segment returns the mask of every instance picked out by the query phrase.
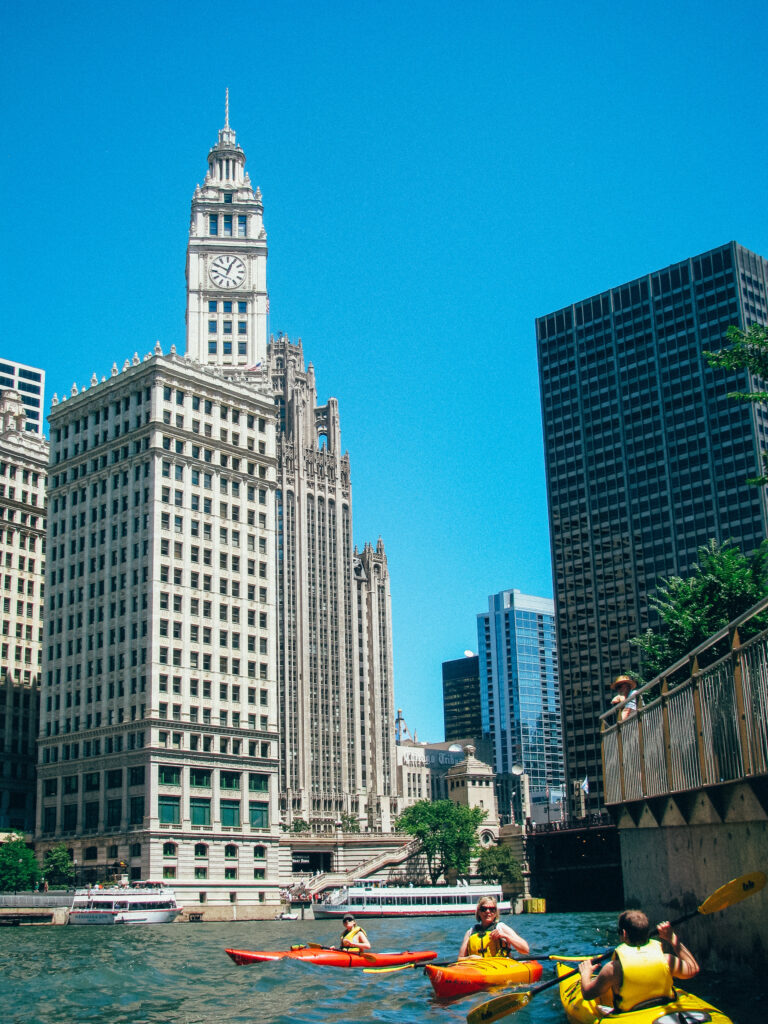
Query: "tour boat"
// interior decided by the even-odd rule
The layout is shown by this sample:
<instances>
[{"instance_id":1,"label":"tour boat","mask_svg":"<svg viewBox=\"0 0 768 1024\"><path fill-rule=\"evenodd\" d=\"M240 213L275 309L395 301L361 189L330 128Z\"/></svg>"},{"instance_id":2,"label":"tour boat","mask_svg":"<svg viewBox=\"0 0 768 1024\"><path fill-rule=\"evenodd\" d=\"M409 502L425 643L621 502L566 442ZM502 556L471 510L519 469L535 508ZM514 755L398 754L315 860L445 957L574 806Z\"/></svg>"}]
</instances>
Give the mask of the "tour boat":
<instances>
[{"instance_id":1,"label":"tour boat","mask_svg":"<svg viewBox=\"0 0 768 1024\"><path fill-rule=\"evenodd\" d=\"M412 916L441 916L474 915L479 899L491 897L496 900L500 913L510 913L510 901L502 899L502 892L499 886L481 884L449 886L376 886L370 883L334 890L324 900L313 905L314 919L330 918L341 919L348 914L360 919L365 918Z\"/></svg>"},{"instance_id":2,"label":"tour boat","mask_svg":"<svg viewBox=\"0 0 768 1024\"><path fill-rule=\"evenodd\" d=\"M76 890L67 923L80 925L101 924L156 924L173 922L184 909L177 902L174 891L162 884L138 883L131 886L116 886L109 888L85 888Z\"/></svg>"}]
</instances>

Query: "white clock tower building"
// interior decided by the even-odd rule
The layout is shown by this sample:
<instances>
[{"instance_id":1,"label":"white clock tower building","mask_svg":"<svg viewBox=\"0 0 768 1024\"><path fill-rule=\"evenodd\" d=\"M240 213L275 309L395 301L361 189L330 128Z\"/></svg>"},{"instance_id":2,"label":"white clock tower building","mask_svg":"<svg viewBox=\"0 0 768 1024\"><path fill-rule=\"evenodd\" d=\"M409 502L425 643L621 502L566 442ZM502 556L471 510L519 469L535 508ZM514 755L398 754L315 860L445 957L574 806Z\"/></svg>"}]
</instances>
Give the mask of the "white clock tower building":
<instances>
[{"instance_id":1,"label":"white clock tower building","mask_svg":"<svg viewBox=\"0 0 768 1024\"><path fill-rule=\"evenodd\" d=\"M208 154L208 171L202 186L197 186L193 197L186 269L187 281L187 356L201 363L242 372L265 361L267 352L267 322L268 304L266 278L267 244L260 189L253 190L245 166L245 156L229 124L229 109L227 92L225 127L218 132L218 141Z\"/></svg>"}]
</instances>

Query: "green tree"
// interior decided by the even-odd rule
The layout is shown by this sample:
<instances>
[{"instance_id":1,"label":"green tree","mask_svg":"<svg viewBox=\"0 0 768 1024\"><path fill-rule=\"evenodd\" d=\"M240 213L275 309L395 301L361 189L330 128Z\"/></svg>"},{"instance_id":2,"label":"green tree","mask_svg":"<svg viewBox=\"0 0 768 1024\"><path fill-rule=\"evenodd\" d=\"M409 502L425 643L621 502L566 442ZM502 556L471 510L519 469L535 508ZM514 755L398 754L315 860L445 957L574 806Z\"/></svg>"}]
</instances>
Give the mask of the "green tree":
<instances>
[{"instance_id":1,"label":"green tree","mask_svg":"<svg viewBox=\"0 0 768 1024\"><path fill-rule=\"evenodd\" d=\"M311 825L302 818L298 817L293 820L291 830L295 833L307 832L311 831Z\"/></svg>"},{"instance_id":2,"label":"green tree","mask_svg":"<svg viewBox=\"0 0 768 1024\"><path fill-rule=\"evenodd\" d=\"M355 833L360 833L360 824L358 818L354 815L348 812L342 812L340 816L341 825L344 832Z\"/></svg>"},{"instance_id":3,"label":"green tree","mask_svg":"<svg viewBox=\"0 0 768 1024\"><path fill-rule=\"evenodd\" d=\"M733 372L745 370L758 379L763 388L768 380L768 328L753 323L745 330L732 326L726 330L727 346L717 351L705 351L704 355L711 367ZM768 402L768 391L763 390L729 392L727 397L740 401L763 403ZM763 472L760 476L749 478L747 482L756 486L768 485L768 452L762 451L761 456Z\"/></svg>"},{"instance_id":4,"label":"green tree","mask_svg":"<svg viewBox=\"0 0 768 1024\"><path fill-rule=\"evenodd\" d=\"M519 862L508 845L495 845L483 849L479 854L477 868L480 878L485 882L496 882L507 885L519 884L522 880L522 868Z\"/></svg>"},{"instance_id":5,"label":"green tree","mask_svg":"<svg viewBox=\"0 0 768 1024\"><path fill-rule=\"evenodd\" d=\"M698 551L699 562L693 566L693 574L685 579L675 576L662 580L650 602L651 607L659 616L660 626L631 641L641 652L644 676L649 679L667 669L768 594L768 542L764 542L751 556L746 556L730 541L720 544L711 540ZM764 628L765 617L761 615L752 628Z\"/></svg>"},{"instance_id":6,"label":"green tree","mask_svg":"<svg viewBox=\"0 0 768 1024\"><path fill-rule=\"evenodd\" d=\"M441 874L451 871L461 874L468 871L470 859L477 849L476 830L488 814L482 808L470 808L456 805L447 800L430 801L422 800L407 808L397 820L395 827L421 841L421 848L427 860L428 872L434 886Z\"/></svg>"},{"instance_id":7,"label":"green tree","mask_svg":"<svg viewBox=\"0 0 768 1024\"><path fill-rule=\"evenodd\" d=\"M65 844L62 842L49 849L45 856L43 867L43 875L48 882L53 885L64 884L68 885L74 881L75 875L75 869Z\"/></svg>"},{"instance_id":8,"label":"green tree","mask_svg":"<svg viewBox=\"0 0 768 1024\"><path fill-rule=\"evenodd\" d=\"M40 876L40 869L33 853L26 845L22 833L12 832L0 848L0 891L14 891L34 889Z\"/></svg>"}]
</instances>

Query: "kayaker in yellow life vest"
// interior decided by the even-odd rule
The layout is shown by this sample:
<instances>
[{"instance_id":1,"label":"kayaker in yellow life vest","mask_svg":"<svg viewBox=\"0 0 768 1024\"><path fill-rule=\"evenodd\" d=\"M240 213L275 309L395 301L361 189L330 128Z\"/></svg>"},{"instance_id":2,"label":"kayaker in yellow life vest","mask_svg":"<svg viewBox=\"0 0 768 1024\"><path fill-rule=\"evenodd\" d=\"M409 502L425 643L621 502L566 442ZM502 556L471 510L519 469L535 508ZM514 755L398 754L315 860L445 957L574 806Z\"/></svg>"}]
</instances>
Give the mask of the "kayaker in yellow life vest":
<instances>
[{"instance_id":1,"label":"kayaker in yellow life vest","mask_svg":"<svg viewBox=\"0 0 768 1024\"><path fill-rule=\"evenodd\" d=\"M364 930L356 924L354 917L350 915L347 915L343 918L344 930L341 936L340 944L339 948L343 950L358 949L371 949L371 944Z\"/></svg>"},{"instance_id":2,"label":"kayaker in yellow life vest","mask_svg":"<svg viewBox=\"0 0 768 1024\"><path fill-rule=\"evenodd\" d=\"M657 932L659 937L672 951L665 954L661 942L649 938L649 920L643 912L631 909L620 914L618 927L623 942L615 949L612 959L594 976L594 965L589 961L582 962L579 967L582 993L586 999L594 999L611 989L613 995L614 1008L623 1012L649 1004L665 1002L674 996L673 978L686 979L694 977L699 972L699 966L693 955L680 941L667 920L658 925Z\"/></svg>"},{"instance_id":3,"label":"kayaker in yellow life vest","mask_svg":"<svg viewBox=\"0 0 768 1024\"><path fill-rule=\"evenodd\" d=\"M507 925L499 921L498 908L494 897L481 897L476 908L477 923L465 934L459 953L459 957L472 956L488 957L510 955L510 950L513 948L524 954L529 954L529 944Z\"/></svg>"}]
</instances>

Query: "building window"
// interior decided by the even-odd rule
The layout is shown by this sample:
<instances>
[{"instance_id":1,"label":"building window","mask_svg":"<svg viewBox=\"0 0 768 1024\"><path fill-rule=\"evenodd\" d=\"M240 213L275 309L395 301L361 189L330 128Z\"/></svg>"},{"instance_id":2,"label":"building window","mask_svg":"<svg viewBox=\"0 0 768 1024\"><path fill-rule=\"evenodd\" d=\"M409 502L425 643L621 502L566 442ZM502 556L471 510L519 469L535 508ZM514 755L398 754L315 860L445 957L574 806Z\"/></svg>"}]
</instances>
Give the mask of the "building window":
<instances>
[{"instance_id":1,"label":"building window","mask_svg":"<svg viewBox=\"0 0 768 1024\"><path fill-rule=\"evenodd\" d=\"M213 215L209 215L209 234L214 236L218 235L218 215Z\"/></svg>"},{"instance_id":2,"label":"building window","mask_svg":"<svg viewBox=\"0 0 768 1024\"><path fill-rule=\"evenodd\" d=\"M195 826L210 826L211 822L211 817L210 806L211 802L209 798L190 798L190 817L191 825ZM203 856L207 854L207 847L202 847L206 850L206 854L198 854L196 845L195 850L195 855Z\"/></svg>"},{"instance_id":3,"label":"building window","mask_svg":"<svg viewBox=\"0 0 768 1024\"><path fill-rule=\"evenodd\" d=\"M233 220L232 215L223 215L223 235L226 237L232 237L233 231Z\"/></svg>"},{"instance_id":4,"label":"building window","mask_svg":"<svg viewBox=\"0 0 768 1024\"><path fill-rule=\"evenodd\" d=\"M167 842L163 844L163 857L175 857L177 854L177 845L172 842Z\"/></svg>"},{"instance_id":5,"label":"building window","mask_svg":"<svg viewBox=\"0 0 768 1024\"><path fill-rule=\"evenodd\" d=\"M246 237L247 227L247 217L244 215L238 215L238 221L237 219L238 228L238 232L237 230L238 237Z\"/></svg>"},{"instance_id":6,"label":"building window","mask_svg":"<svg viewBox=\"0 0 768 1024\"><path fill-rule=\"evenodd\" d=\"M200 788L211 788L211 770L196 768L190 768L190 786Z\"/></svg>"},{"instance_id":7,"label":"building window","mask_svg":"<svg viewBox=\"0 0 768 1024\"><path fill-rule=\"evenodd\" d=\"M228 859L237 859L238 855L238 847L234 844L227 844L225 847L224 856Z\"/></svg>"},{"instance_id":8,"label":"building window","mask_svg":"<svg viewBox=\"0 0 768 1024\"><path fill-rule=\"evenodd\" d=\"M217 330L217 320L208 320L208 333L212 335L212 334L216 334Z\"/></svg>"},{"instance_id":9,"label":"building window","mask_svg":"<svg viewBox=\"0 0 768 1024\"><path fill-rule=\"evenodd\" d=\"M268 777L266 774L256 773L249 773L249 792L268 792Z\"/></svg>"},{"instance_id":10,"label":"building window","mask_svg":"<svg viewBox=\"0 0 768 1024\"><path fill-rule=\"evenodd\" d=\"M207 844L203 843L196 843L194 849L194 856L197 858L206 858L208 855L208 848Z\"/></svg>"},{"instance_id":11,"label":"building window","mask_svg":"<svg viewBox=\"0 0 768 1024\"><path fill-rule=\"evenodd\" d=\"M208 871L207 867L201 866L196 866L194 869L194 875L195 879L206 879L208 875Z\"/></svg>"},{"instance_id":12,"label":"building window","mask_svg":"<svg viewBox=\"0 0 768 1024\"><path fill-rule=\"evenodd\" d=\"M158 798L158 810L159 822L162 824L180 824L180 797L161 795Z\"/></svg>"},{"instance_id":13,"label":"building window","mask_svg":"<svg viewBox=\"0 0 768 1024\"><path fill-rule=\"evenodd\" d=\"M265 869L256 867L253 871L253 876L255 880L261 880L265 879L266 875Z\"/></svg>"},{"instance_id":14,"label":"building window","mask_svg":"<svg viewBox=\"0 0 768 1024\"><path fill-rule=\"evenodd\" d=\"M265 829L269 827L269 805L266 803L252 801L249 803L250 819L250 824L252 828Z\"/></svg>"},{"instance_id":15,"label":"building window","mask_svg":"<svg viewBox=\"0 0 768 1024\"><path fill-rule=\"evenodd\" d=\"M266 858L266 848L261 845L255 845L253 851L253 855L255 860L262 860Z\"/></svg>"},{"instance_id":16,"label":"building window","mask_svg":"<svg viewBox=\"0 0 768 1024\"><path fill-rule=\"evenodd\" d=\"M230 880L235 880L238 876L238 872L236 867L226 867L224 873L225 879Z\"/></svg>"},{"instance_id":17,"label":"building window","mask_svg":"<svg viewBox=\"0 0 768 1024\"><path fill-rule=\"evenodd\" d=\"M218 306L218 302L215 300L209 300L208 305L208 310L211 314L217 312ZM199 406L194 406L195 409ZM199 404L199 397L197 400Z\"/></svg>"},{"instance_id":18,"label":"building window","mask_svg":"<svg viewBox=\"0 0 768 1024\"><path fill-rule=\"evenodd\" d=\"M158 765L158 782L161 784L177 786L181 784L181 770L179 766Z\"/></svg>"},{"instance_id":19,"label":"building window","mask_svg":"<svg viewBox=\"0 0 768 1024\"><path fill-rule=\"evenodd\" d=\"M176 867L172 865L164 865L162 873L164 879L176 879Z\"/></svg>"},{"instance_id":20,"label":"building window","mask_svg":"<svg viewBox=\"0 0 768 1024\"><path fill-rule=\"evenodd\" d=\"M220 814L222 826L229 827L240 827L241 822L240 813L240 801L220 800Z\"/></svg>"}]
</instances>

